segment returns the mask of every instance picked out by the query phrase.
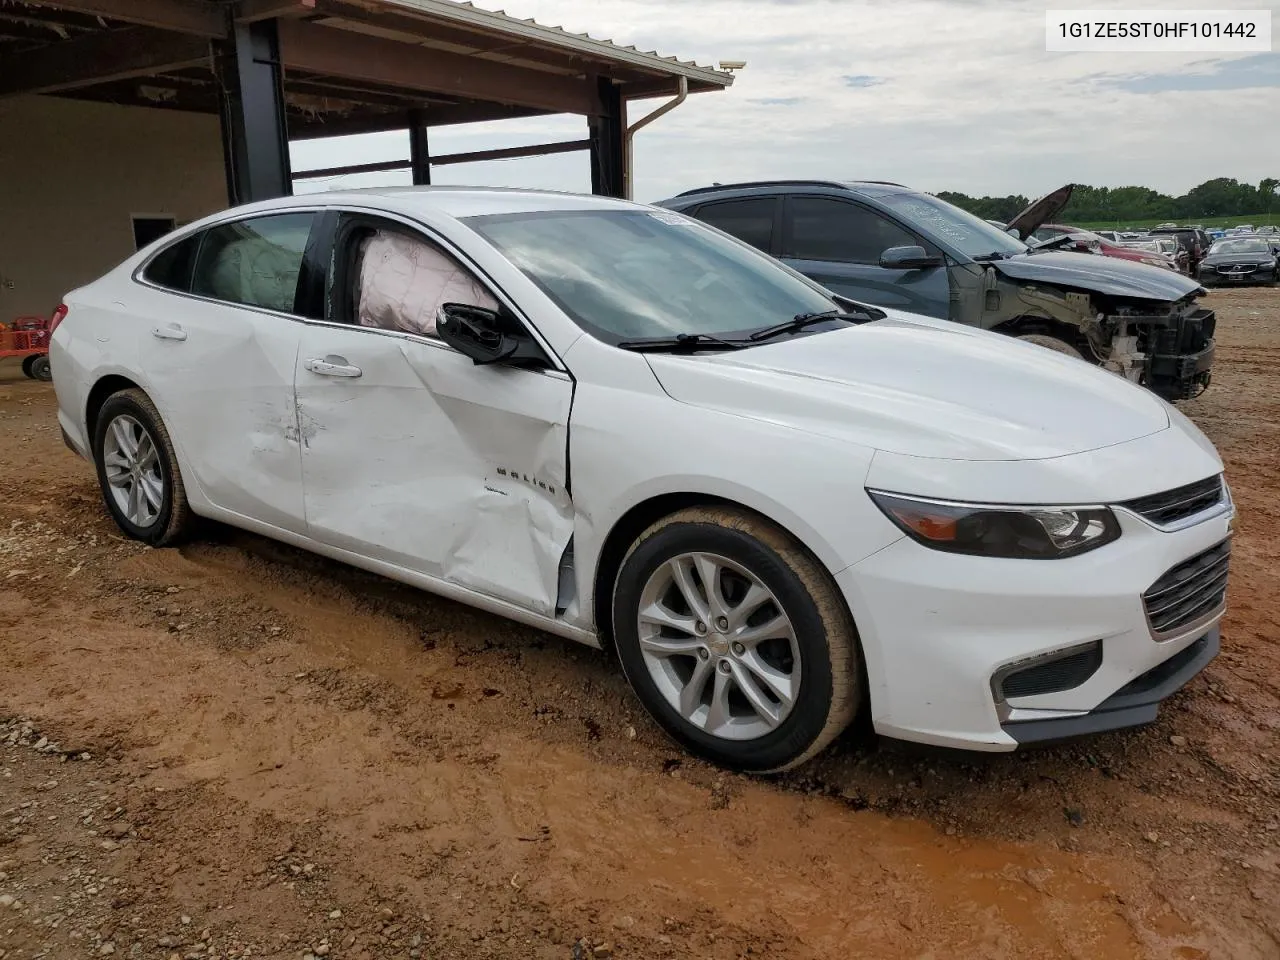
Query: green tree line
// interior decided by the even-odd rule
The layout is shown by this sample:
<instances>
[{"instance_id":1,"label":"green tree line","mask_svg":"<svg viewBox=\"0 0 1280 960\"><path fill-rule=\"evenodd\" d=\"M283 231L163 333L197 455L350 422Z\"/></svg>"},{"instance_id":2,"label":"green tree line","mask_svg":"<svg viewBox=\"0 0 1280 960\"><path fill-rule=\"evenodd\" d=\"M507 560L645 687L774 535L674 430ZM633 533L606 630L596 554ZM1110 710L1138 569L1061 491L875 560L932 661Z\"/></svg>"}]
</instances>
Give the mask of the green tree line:
<instances>
[{"instance_id":1,"label":"green tree line","mask_svg":"<svg viewBox=\"0 0 1280 960\"><path fill-rule=\"evenodd\" d=\"M1168 220L1187 223L1202 218L1228 216L1248 216L1280 210L1280 179L1265 178L1256 186L1229 178L1216 178L1200 184L1181 196L1172 196L1139 185L1114 188L1076 184L1068 205L1055 219L1064 223L1083 222ZM1007 221L1029 205L1030 199L1020 195L971 197L963 193L943 191L936 196L986 219Z\"/></svg>"}]
</instances>

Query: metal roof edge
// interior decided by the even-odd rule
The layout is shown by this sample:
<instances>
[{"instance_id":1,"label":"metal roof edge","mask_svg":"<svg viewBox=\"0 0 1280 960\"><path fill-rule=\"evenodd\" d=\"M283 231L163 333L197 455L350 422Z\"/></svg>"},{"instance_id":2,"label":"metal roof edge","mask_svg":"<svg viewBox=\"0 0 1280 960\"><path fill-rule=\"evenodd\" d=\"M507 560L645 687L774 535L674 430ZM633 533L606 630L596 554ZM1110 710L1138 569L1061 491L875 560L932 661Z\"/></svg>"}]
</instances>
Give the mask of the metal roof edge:
<instances>
[{"instance_id":1,"label":"metal roof edge","mask_svg":"<svg viewBox=\"0 0 1280 960\"><path fill-rule=\"evenodd\" d=\"M531 20L517 18L500 11L492 11L476 7L472 3L453 0L377 0L380 4L437 17L452 22L491 30L622 63L663 73L673 77L682 76L724 88L731 86L735 80L732 74L699 64L619 45L610 40L595 39L586 34L576 34L559 27L546 26Z\"/></svg>"}]
</instances>

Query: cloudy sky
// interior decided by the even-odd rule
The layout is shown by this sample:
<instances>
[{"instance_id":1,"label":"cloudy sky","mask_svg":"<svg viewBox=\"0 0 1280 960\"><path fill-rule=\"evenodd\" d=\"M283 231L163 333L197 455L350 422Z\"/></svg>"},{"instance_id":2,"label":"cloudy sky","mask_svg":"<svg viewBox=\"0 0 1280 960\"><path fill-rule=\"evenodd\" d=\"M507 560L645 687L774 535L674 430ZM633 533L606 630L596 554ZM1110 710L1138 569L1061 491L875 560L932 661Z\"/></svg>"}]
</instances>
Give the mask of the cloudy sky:
<instances>
[{"instance_id":1,"label":"cloudy sky","mask_svg":"<svg viewBox=\"0 0 1280 960\"><path fill-rule=\"evenodd\" d=\"M1045 9L1118 6L1087 0L1051 4L1040 0L551 0L477 0L477 5L708 65L727 59L748 62L728 92L699 94L636 136L636 200L654 201L694 186L745 179L795 177L894 180L932 191L950 189L975 194L1042 194L1065 182L1117 186L1137 183L1177 194L1210 177L1227 176L1251 182L1280 173L1280 54L1114 54L1045 52ZM587 156L582 153L436 168L434 181L589 191ZM551 117L452 127L432 132L432 152L441 153L585 137L585 118ZM391 133L294 144L294 169L408 157L407 134ZM388 173L297 184L301 190L407 182L407 174ZM1272 10L1273 31L1280 30L1280 0L1235 0L1231 7ZM1161 9L1221 7L1221 0L1162 0ZM662 101L641 101L630 105L632 121Z\"/></svg>"}]
</instances>

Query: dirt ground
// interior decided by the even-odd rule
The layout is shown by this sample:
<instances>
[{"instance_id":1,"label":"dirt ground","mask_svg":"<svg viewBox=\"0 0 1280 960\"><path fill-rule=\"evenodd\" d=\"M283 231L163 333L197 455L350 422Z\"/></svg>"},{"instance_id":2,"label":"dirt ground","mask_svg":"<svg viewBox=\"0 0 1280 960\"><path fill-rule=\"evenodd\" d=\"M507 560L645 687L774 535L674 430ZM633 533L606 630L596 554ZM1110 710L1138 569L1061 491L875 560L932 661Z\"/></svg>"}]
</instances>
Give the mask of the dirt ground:
<instances>
[{"instance_id":1,"label":"dirt ground","mask_svg":"<svg viewBox=\"0 0 1280 960\"><path fill-rule=\"evenodd\" d=\"M60 444L51 386L24 380L11 360L0 372L0 960L102 956L161 958L734 958L1280 958L1280 548L1280 290L1215 292L1220 345L1213 388L1184 408L1220 447L1241 513L1221 656L1146 729L1022 755L971 756L850 736L796 774L765 782L726 774L684 756L646 719L608 656L229 529L217 529L185 548L157 551L121 539L103 510L91 470Z\"/></svg>"}]
</instances>

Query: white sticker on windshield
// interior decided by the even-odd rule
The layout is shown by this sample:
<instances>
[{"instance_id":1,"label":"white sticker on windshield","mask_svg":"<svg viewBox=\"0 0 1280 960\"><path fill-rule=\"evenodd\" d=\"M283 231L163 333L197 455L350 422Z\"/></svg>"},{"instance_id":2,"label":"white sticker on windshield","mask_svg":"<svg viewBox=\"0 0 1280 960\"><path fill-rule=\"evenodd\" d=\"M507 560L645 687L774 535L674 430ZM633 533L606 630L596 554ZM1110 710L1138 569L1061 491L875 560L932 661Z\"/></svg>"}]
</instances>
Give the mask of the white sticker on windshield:
<instances>
[{"instance_id":1,"label":"white sticker on windshield","mask_svg":"<svg viewBox=\"0 0 1280 960\"><path fill-rule=\"evenodd\" d=\"M692 225L693 221L679 214L666 211L650 211L649 214L653 218L670 225Z\"/></svg>"}]
</instances>

